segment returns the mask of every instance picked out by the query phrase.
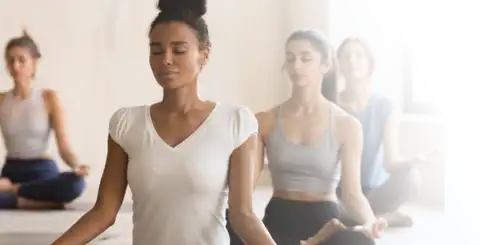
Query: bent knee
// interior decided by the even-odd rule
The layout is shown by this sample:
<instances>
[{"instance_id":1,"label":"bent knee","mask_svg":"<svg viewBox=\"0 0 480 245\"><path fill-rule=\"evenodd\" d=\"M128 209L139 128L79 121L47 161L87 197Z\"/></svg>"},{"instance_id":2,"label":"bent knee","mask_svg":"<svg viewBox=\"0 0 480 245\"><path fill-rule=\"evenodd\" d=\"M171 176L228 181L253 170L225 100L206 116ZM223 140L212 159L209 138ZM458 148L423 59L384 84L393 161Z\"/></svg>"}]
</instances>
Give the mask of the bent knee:
<instances>
[{"instance_id":1,"label":"bent knee","mask_svg":"<svg viewBox=\"0 0 480 245\"><path fill-rule=\"evenodd\" d=\"M58 194L60 195L59 199L61 199L61 202L66 203L70 202L79 197L83 192L85 188L86 184L85 179L82 177L78 176L73 173L64 173L62 177L62 185L61 189L62 189Z\"/></svg>"},{"instance_id":2,"label":"bent knee","mask_svg":"<svg viewBox=\"0 0 480 245\"><path fill-rule=\"evenodd\" d=\"M405 187L410 193L414 194L419 192L421 187L421 175L420 171L416 168L413 167L411 168L400 171L396 177L401 183L401 185Z\"/></svg>"}]
</instances>

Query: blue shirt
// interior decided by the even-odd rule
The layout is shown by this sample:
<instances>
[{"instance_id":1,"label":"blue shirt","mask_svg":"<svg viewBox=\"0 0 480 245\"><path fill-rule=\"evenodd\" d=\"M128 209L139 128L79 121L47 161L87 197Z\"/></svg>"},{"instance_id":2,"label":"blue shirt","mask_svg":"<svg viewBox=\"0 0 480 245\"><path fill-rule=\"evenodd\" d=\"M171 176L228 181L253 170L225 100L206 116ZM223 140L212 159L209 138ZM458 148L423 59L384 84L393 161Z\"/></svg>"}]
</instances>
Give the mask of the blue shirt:
<instances>
[{"instance_id":1,"label":"blue shirt","mask_svg":"<svg viewBox=\"0 0 480 245\"><path fill-rule=\"evenodd\" d=\"M356 113L352 113L361 123L363 131L363 148L361 164L361 178L362 188L374 188L380 186L390 177L384 166L384 157L383 134L385 124L389 117L392 113L394 108L392 101L385 97L377 94L372 94L367 105L362 111Z\"/></svg>"}]
</instances>

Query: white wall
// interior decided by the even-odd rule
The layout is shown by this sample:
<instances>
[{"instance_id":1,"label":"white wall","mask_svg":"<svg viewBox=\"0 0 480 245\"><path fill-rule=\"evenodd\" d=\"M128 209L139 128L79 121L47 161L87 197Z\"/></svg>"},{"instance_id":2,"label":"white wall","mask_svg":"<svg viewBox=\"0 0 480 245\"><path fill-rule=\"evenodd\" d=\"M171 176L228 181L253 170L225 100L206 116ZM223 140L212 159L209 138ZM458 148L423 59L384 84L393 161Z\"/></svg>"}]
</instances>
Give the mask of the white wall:
<instances>
[{"instance_id":1,"label":"white wall","mask_svg":"<svg viewBox=\"0 0 480 245\"><path fill-rule=\"evenodd\" d=\"M108 119L114 110L122 106L137 104L146 104L161 98L161 90L153 79L148 63L147 33L150 22L156 14L155 5L156 0L135 1L129 0L86 0L82 1L66 0L17 0L13 1L0 1L0 43L6 43L9 38L20 35L24 24L40 47L43 55L39 68L37 84L57 90L67 112L68 126L72 143L81 160L93 166L93 174L90 179L93 195L105 160L107 127ZM256 111L266 109L279 102L288 95L289 87L282 74L283 50L285 39L293 31L300 28L317 28L330 35L334 41L350 34L352 21L342 22L342 20L355 19L350 14L355 7L342 11L342 4L352 0L245 0L241 1L221 0L209 0L207 18L213 43L213 51L210 62L201 77L200 88L202 96L211 99L246 104ZM409 122L402 127L401 152L408 157L423 148L427 150L438 143L440 128L427 126L430 131L424 129L424 124ZM380 88L391 87L383 92L400 99L402 91L398 82L387 81ZM5 70L0 71L0 90L9 89L12 84ZM443 175L436 175L428 186L442 186ZM0 66L5 66L3 57ZM410 142L425 142L416 145ZM439 193L436 199L442 199Z\"/></svg>"},{"instance_id":2,"label":"white wall","mask_svg":"<svg viewBox=\"0 0 480 245\"><path fill-rule=\"evenodd\" d=\"M0 43L6 43L8 39L21 34L22 26L26 27L39 46L43 55L38 68L37 85L53 88L58 91L67 113L68 126L72 143L81 160L92 165L94 172L92 180L97 182L104 163L108 120L113 111L121 106L150 103L161 98L161 90L154 80L148 64L148 46L147 33L150 22L156 15L155 0L138 1L124 0L87 0L83 1L65 0L16 0L14 1L0 1ZM200 88L202 97L216 100L247 104L254 110L266 109L279 101L279 84L282 55L281 30L282 26L276 23L282 18L281 5L275 4L277 0L248 0L240 1L210 0L208 4L207 22L210 27L213 48L210 62L201 77ZM0 89L5 90L11 87L12 83L5 69L2 69L0 75ZM5 66L3 56L0 65Z\"/></svg>"}]
</instances>

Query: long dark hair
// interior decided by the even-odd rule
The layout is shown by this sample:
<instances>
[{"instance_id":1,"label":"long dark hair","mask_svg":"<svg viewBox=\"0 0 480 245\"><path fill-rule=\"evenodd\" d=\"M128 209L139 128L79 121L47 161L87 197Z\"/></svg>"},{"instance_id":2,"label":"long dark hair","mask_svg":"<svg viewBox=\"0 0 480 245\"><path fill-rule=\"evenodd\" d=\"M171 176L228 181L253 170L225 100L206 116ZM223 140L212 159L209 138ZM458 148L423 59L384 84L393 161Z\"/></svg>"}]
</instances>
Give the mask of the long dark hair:
<instances>
[{"instance_id":1,"label":"long dark hair","mask_svg":"<svg viewBox=\"0 0 480 245\"><path fill-rule=\"evenodd\" d=\"M292 33L287 39L287 43L293 40L308 40L312 44L316 51L322 55L323 61L325 63L331 67L330 71L325 75L322 82L322 86L321 91L323 96L330 101L336 103L338 91L337 92L338 72L338 66L334 49L329 43L324 35L319 31L311 29L304 30L298 30Z\"/></svg>"}]
</instances>

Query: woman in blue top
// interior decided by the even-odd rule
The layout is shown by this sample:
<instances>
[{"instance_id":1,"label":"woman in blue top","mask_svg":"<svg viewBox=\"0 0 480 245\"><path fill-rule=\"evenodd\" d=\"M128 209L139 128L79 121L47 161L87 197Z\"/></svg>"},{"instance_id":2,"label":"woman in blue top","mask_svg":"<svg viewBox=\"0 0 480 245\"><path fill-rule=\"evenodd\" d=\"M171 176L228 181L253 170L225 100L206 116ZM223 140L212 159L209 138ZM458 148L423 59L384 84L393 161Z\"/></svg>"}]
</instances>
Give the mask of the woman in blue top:
<instances>
[{"instance_id":1,"label":"woman in blue top","mask_svg":"<svg viewBox=\"0 0 480 245\"><path fill-rule=\"evenodd\" d=\"M340 70L345 80L345 89L339 94L339 104L349 113L357 118L362 125L363 133L363 147L361 169L361 178L362 188L369 201L372 208L376 215L380 215L387 219L390 226L412 226L412 221L410 217L399 213L397 209L407 201L419 188L419 174L415 167L420 159L399 160L397 148L397 126L398 122L393 104L388 98L371 92L371 78L374 68L374 58L371 50L365 41L359 38L346 38L338 48L337 53Z\"/></svg>"}]
</instances>

